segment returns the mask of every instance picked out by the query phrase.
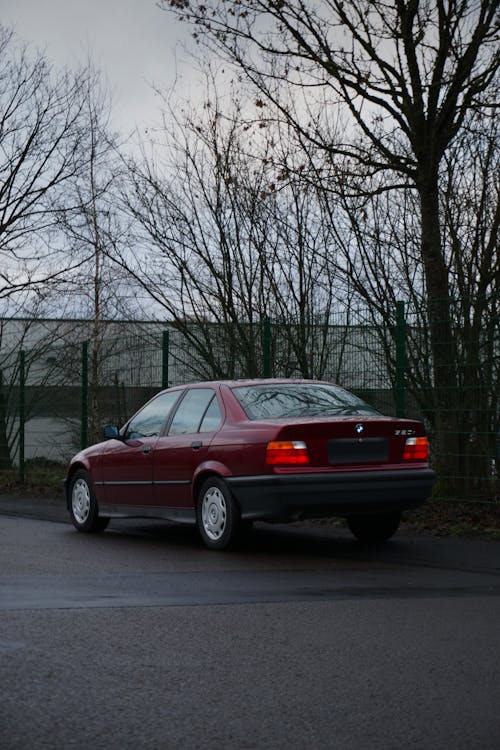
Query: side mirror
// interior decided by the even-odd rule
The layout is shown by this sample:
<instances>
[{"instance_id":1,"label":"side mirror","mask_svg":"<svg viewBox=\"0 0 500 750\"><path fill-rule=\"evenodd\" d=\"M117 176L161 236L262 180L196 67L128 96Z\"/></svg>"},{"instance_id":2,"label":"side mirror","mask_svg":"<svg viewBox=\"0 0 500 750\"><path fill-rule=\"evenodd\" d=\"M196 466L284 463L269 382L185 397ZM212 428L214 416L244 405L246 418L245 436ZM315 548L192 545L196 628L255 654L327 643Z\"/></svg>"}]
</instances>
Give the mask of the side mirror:
<instances>
[{"instance_id":1,"label":"side mirror","mask_svg":"<svg viewBox=\"0 0 500 750\"><path fill-rule=\"evenodd\" d=\"M120 437L118 428L114 425L105 425L103 429L103 435L104 439L119 439L119 436Z\"/></svg>"}]
</instances>

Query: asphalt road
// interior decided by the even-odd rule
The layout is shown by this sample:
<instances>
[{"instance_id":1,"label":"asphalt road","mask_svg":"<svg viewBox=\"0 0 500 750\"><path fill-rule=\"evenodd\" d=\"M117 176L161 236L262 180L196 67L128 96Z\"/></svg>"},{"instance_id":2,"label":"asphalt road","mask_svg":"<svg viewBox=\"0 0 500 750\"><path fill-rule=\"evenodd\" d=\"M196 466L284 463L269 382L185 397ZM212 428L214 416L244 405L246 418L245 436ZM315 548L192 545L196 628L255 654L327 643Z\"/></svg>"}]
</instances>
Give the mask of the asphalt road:
<instances>
[{"instance_id":1,"label":"asphalt road","mask_svg":"<svg viewBox=\"0 0 500 750\"><path fill-rule=\"evenodd\" d=\"M98 537L79 534L67 523L0 515L0 747L4 750L115 748L217 748L374 750L395 748L500 750L500 547L499 543L399 536L386 545L365 550L341 529L259 526L238 549L227 554L205 551L193 530L166 524L120 522Z\"/></svg>"}]
</instances>

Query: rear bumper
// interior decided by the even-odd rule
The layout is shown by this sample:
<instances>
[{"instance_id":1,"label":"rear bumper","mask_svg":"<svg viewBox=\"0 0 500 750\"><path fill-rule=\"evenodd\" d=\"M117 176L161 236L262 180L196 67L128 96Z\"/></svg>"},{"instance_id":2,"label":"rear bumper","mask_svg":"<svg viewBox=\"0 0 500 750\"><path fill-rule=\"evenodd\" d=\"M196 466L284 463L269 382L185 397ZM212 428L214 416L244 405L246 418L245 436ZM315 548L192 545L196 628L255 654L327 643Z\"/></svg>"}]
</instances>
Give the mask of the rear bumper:
<instances>
[{"instance_id":1,"label":"rear bumper","mask_svg":"<svg viewBox=\"0 0 500 750\"><path fill-rule=\"evenodd\" d=\"M430 495L436 474L429 468L415 469L324 473L320 474L272 475L245 477L224 477L240 507L242 518L247 519L289 520L295 518L308 518L331 516L346 516L363 513L385 512L409 509L423 504Z\"/></svg>"}]
</instances>

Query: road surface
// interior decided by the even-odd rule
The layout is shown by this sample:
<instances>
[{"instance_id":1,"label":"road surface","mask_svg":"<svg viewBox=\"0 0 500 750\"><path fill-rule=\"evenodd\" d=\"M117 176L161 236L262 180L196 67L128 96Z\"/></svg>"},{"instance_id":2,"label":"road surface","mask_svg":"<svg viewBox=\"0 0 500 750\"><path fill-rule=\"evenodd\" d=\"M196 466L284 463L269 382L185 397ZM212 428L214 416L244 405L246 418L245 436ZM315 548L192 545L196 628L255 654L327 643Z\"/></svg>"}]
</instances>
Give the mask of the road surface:
<instances>
[{"instance_id":1,"label":"road surface","mask_svg":"<svg viewBox=\"0 0 500 750\"><path fill-rule=\"evenodd\" d=\"M439 748L500 750L500 544L494 543L397 535L391 544L365 549L341 529L259 526L234 552L216 553L203 549L194 530L171 525L130 521L111 524L107 532L96 536L80 535L67 523L0 515L0 747L6 750L86 748L175 748L389 750Z\"/></svg>"}]
</instances>

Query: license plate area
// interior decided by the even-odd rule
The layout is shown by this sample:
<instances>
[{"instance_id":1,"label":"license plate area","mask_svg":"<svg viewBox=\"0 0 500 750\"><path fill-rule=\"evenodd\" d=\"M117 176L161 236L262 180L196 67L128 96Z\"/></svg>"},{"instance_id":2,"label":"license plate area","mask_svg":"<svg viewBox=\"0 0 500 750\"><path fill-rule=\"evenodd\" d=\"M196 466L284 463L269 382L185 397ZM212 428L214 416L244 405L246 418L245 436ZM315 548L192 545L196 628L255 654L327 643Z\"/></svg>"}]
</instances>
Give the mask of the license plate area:
<instances>
[{"instance_id":1,"label":"license plate area","mask_svg":"<svg viewBox=\"0 0 500 750\"><path fill-rule=\"evenodd\" d=\"M387 462L388 458L388 442L386 438L350 438L348 439L333 439L328 441L328 461L330 465L347 464L382 463Z\"/></svg>"}]
</instances>

